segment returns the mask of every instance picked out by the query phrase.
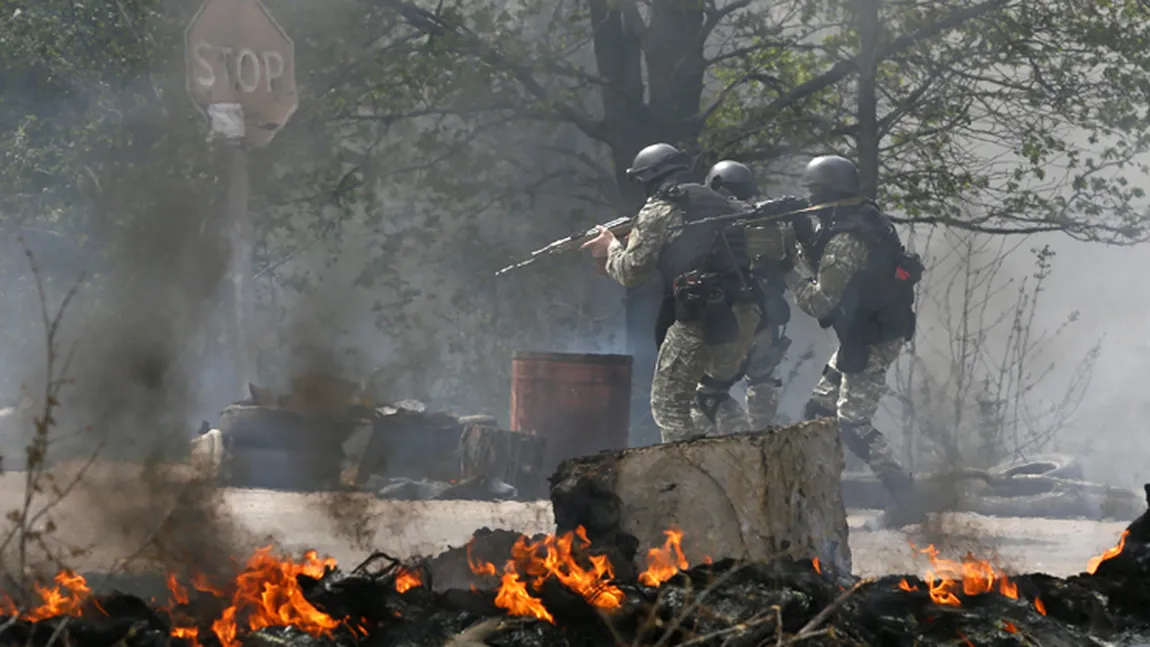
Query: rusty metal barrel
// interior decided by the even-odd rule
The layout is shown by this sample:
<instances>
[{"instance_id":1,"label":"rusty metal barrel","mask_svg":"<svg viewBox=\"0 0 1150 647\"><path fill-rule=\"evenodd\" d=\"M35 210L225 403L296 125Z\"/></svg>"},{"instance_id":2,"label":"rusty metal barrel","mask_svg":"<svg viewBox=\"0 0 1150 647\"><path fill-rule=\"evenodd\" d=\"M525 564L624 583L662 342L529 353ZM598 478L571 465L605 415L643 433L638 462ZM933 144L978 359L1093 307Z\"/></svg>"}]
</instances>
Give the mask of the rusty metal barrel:
<instances>
[{"instance_id":1,"label":"rusty metal barrel","mask_svg":"<svg viewBox=\"0 0 1150 647\"><path fill-rule=\"evenodd\" d=\"M542 469L545 477L550 476L562 460L595 453L599 451L624 449L628 447L632 369L633 357L628 355L549 353L515 351L512 363L511 430L535 433L546 440Z\"/></svg>"}]
</instances>

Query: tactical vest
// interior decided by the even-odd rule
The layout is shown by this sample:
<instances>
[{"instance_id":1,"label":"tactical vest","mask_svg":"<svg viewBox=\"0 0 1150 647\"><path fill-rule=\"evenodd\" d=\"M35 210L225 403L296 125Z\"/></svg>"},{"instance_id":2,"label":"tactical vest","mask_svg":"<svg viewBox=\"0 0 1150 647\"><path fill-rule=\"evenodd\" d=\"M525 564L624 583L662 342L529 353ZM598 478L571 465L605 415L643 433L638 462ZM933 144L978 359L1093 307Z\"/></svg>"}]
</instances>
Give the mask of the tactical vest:
<instances>
[{"instance_id":1,"label":"tactical vest","mask_svg":"<svg viewBox=\"0 0 1150 647\"><path fill-rule=\"evenodd\" d=\"M735 287L741 279L749 277L750 261L747 252L746 234L743 227L721 222L698 225L682 229L675 238L665 245L656 264L664 284L664 295L671 295L675 278L692 271L721 275ZM736 213L739 209L737 204L702 184L686 183L665 186L656 193L656 197L673 203L682 211L685 224L713 217Z\"/></svg>"},{"instance_id":2,"label":"tactical vest","mask_svg":"<svg viewBox=\"0 0 1150 647\"><path fill-rule=\"evenodd\" d=\"M914 286L922 276L923 268L917 256L906 251L891 221L872 202L852 207L840 207L828 216L820 216L820 225L808 250L812 270L817 271L826 247L832 237L846 233L858 237L867 248L867 266L853 277L834 312L818 322L823 328L834 327L841 343L870 345L900 338L911 339L915 332Z\"/></svg>"},{"instance_id":3,"label":"tactical vest","mask_svg":"<svg viewBox=\"0 0 1150 647\"><path fill-rule=\"evenodd\" d=\"M748 255L751 265L751 273L758 285L762 295L761 310L763 315L760 321L759 329L786 325L790 320L791 315L790 306L785 297L786 288L785 277L781 262L788 252L787 245L787 237L777 222L763 225L745 227ZM749 210L754 206L752 202L746 202L730 198L739 210Z\"/></svg>"}]
</instances>

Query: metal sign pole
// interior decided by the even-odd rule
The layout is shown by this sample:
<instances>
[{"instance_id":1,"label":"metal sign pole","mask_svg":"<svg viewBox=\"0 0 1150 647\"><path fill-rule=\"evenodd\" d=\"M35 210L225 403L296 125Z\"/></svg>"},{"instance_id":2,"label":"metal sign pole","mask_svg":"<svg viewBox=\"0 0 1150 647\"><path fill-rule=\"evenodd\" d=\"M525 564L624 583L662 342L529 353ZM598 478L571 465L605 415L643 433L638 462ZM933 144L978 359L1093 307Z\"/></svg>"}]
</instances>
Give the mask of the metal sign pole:
<instances>
[{"instance_id":1,"label":"metal sign pole","mask_svg":"<svg viewBox=\"0 0 1150 647\"><path fill-rule=\"evenodd\" d=\"M257 382L257 365L252 333L255 300L252 261L253 229L248 208L249 190L247 148L266 146L299 106L294 71L294 44L259 0L205 0L185 32L186 59L189 95L195 105L207 114L227 185L223 230L229 241L230 330L232 339L236 393L242 398L248 397L248 384Z\"/></svg>"},{"instance_id":2,"label":"metal sign pole","mask_svg":"<svg viewBox=\"0 0 1150 647\"><path fill-rule=\"evenodd\" d=\"M212 138L220 154L227 188L224 206L224 231L229 243L229 265L228 272L231 345L235 353L234 391L242 398L247 397L248 384L257 382L251 343L250 326L254 297L252 290L251 227L248 209L249 197L249 182L244 118L242 105L238 103L214 103L209 106Z\"/></svg>"}]
</instances>

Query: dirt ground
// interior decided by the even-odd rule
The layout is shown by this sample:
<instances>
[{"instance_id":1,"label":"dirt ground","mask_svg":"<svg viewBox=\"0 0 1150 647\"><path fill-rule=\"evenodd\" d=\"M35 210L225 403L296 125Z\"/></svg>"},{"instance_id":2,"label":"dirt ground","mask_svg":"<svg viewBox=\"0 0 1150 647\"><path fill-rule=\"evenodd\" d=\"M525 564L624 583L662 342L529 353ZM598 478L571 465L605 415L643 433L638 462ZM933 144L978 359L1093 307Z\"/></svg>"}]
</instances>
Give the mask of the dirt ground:
<instances>
[{"instance_id":1,"label":"dirt ground","mask_svg":"<svg viewBox=\"0 0 1150 647\"><path fill-rule=\"evenodd\" d=\"M408 502L380 500L369 494L309 495L258 490L232 489L219 491L212 504L242 532L230 545L240 554L269 542L291 551L313 548L351 566L376 548L398 557L435 554L451 546L463 545L475 530L482 527L513 529L530 534L554 529L549 502ZM874 511L853 511L850 517L853 563L858 574L920 573L927 564L908 543L938 545L950 556L960 556L968 550L981 557L996 558L1003 567L1015 572L1041 571L1062 576L1082 572L1090 558L1113 545L1127 522L1107 522L981 517L955 514L930 525L929 532L915 526L902 531L867 531L862 526ZM58 527L53 541L92 550L72 567L84 570L107 570L134 553L174 514L176 492L133 478L118 478L90 491L74 493L50 515ZM18 508L23 492L23 473L0 475L0 510L6 512ZM200 517L193 516L174 532L212 534Z\"/></svg>"},{"instance_id":2,"label":"dirt ground","mask_svg":"<svg viewBox=\"0 0 1150 647\"><path fill-rule=\"evenodd\" d=\"M1089 559L1114 545L1126 523L1020 518L994 518L971 515L950 515L932 524L934 528L909 527L901 531L867 531L862 525L878 512L862 510L850 514L851 544L855 572L864 576L898 573L919 573L928 563L910 545L911 540L921 547L934 542L949 555L960 556L969 550L981 557L995 557L1003 567L1015 572L1039 571L1063 577L1083 571ZM475 529L486 526L518 530L529 534L554 530L549 502L525 503L417 502L378 501L373 510L376 520L375 547L397 556L437 553L449 546L464 544ZM330 521L308 510L307 497L253 490L229 491L227 501L253 532L278 536L285 549L317 548L347 563L363 553L332 534Z\"/></svg>"}]
</instances>

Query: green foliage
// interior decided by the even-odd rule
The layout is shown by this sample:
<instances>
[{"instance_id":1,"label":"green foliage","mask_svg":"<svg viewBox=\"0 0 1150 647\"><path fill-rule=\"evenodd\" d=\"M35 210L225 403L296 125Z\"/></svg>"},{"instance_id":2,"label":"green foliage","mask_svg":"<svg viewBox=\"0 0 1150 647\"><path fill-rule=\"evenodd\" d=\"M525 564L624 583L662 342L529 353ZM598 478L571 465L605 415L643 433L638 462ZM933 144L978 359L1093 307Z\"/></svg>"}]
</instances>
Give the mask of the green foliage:
<instances>
[{"instance_id":1,"label":"green foliage","mask_svg":"<svg viewBox=\"0 0 1150 647\"><path fill-rule=\"evenodd\" d=\"M531 305L541 299L575 294L570 312L585 313L594 278L563 262L514 281L515 300L495 297L489 273L514 257L572 229L605 220L640 198L619 172L641 146L664 139L699 153L700 170L723 156L764 163L776 180L796 172L796 157L831 150L852 152L857 140L857 34L852 3L835 0L787 0L773 3L607 0L497 2L452 0L415 5L398 0L331 0L317 4L267 0L267 5L295 42L301 108L268 149L254 152L251 159L257 272L266 310L289 317L277 295L313 292L322 269L302 257L338 264L353 246L368 250L355 282L380 331L414 374L395 381L433 384L438 364L457 361L491 384L492 364L506 368L505 344L523 346L587 332L587 315L575 314L560 331L548 327L558 315ZM1144 238L1144 196L1135 179L1148 136L1150 21L1137 1L884 2L877 77L882 201L910 219L986 231L1060 230L1081 238L1128 242ZM212 223L220 181L202 117L191 106L184 89L183 32L196 4L122 0L99 3L0 0L0 209L8 226L31 220L91 238L109 257L122 258L131 232L173 201L189 204L189 217Z\"/></svg>"}]
</instances>

